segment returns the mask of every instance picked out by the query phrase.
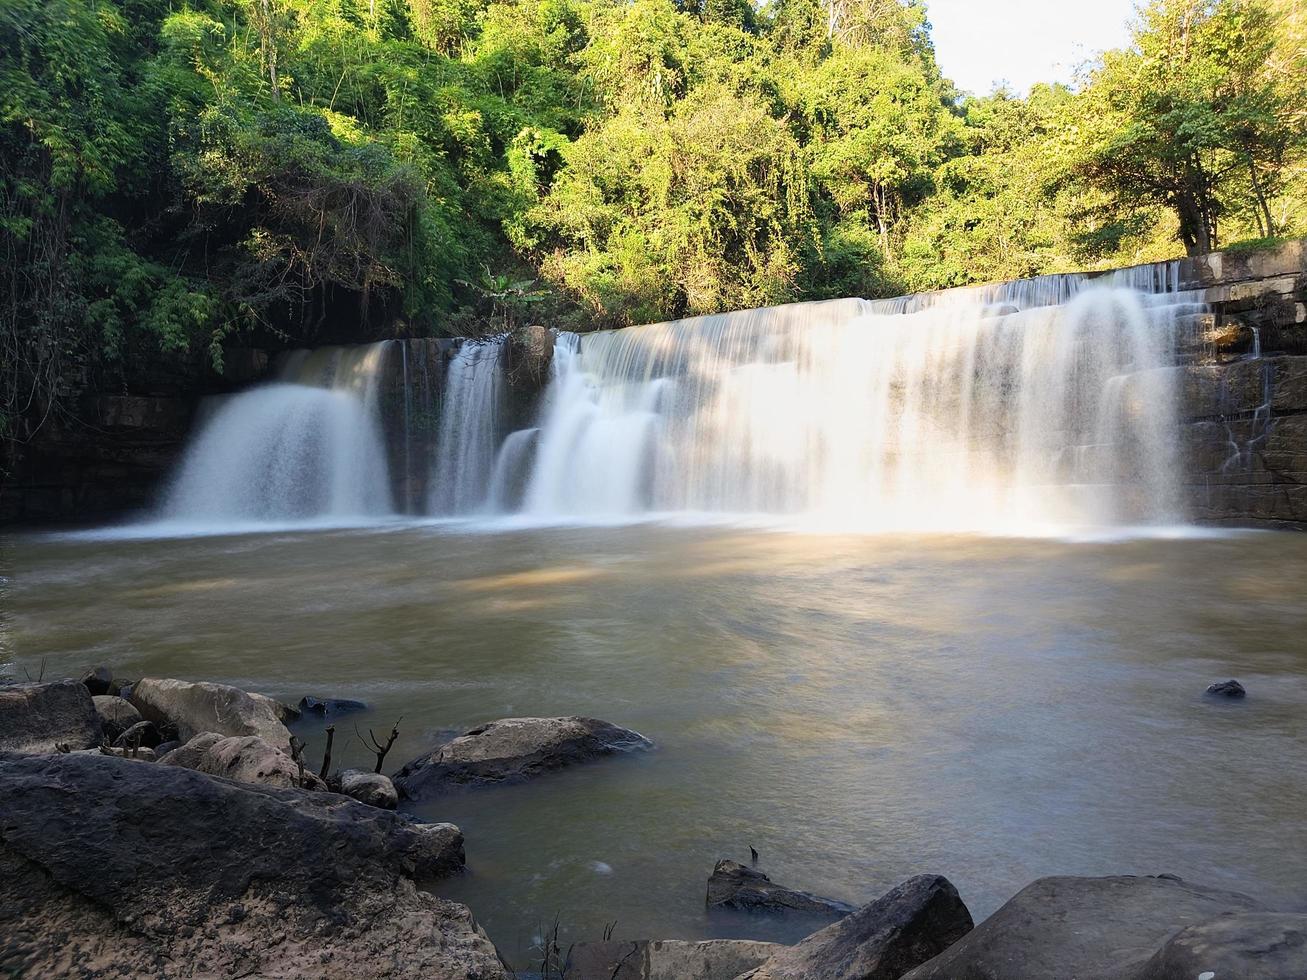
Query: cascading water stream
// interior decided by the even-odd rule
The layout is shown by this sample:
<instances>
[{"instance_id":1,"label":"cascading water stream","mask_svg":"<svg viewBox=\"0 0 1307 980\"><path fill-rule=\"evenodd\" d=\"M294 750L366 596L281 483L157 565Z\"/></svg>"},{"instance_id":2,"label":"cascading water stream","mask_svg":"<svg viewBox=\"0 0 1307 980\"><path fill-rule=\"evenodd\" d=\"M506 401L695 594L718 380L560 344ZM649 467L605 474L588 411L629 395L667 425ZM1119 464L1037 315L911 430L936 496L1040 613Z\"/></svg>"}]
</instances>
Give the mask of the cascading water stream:
<instances>
[{"instance_id":1,"label":"cascading water stream","mask_svg":"<svg viewBox=\"0 0 1307 980\"><path fill-rule=\"evenodd\" d=\"M497 448L500 439L504 394L503 340L465 341L448 366L443 398L430 497L430 512L439 515L474 514L487 508Z\"/></svg>"},{"instance_id":2,"label":"cascading water stream","mask_svg":"<svg viewBox=\"0 0 1307 980\"><path fill-rule=\"evenodd\" d=\"M1173 288L1167 273L1149 269L1096 280L1062 276L878 302L843 300L741 312L580 336L560 335L523 509L540 519L632 518L664 512L784 516L840 528L1015 531L1054 526L1181 522L1177 477L1176 350L1185 315L1201 309L1194 296L1150 290Z\"/></svg>"},{"instance_id":3,"label":"cascading water stream","mask_svg":"<svg viewBox=\"0 0 1307 980\"><path fill-rule=\"evenodd\" d=\"M291 352L274 382L225 398L209 417L190 446L160 509L164 521L217 523L313 520L346 520L390 514L393 506L378 416L378 382L386 360L387 343L353 348L330 348Z\"/></svg>"}]
</instances>

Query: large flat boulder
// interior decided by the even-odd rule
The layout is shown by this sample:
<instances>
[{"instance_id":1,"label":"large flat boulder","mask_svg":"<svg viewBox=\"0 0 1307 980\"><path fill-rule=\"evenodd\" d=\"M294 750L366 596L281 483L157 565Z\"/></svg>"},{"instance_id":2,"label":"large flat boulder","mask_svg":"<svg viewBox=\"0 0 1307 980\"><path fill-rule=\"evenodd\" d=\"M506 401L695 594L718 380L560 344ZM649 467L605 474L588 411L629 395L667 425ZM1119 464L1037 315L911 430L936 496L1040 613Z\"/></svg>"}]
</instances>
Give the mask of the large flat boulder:
<instances>
[{"instance_id":1,"label":"large flat boulder","mask_svg":"<svg viewBox=\"0 0 1307 980\"><path fill-rule=\"evenodd\" d=\"M784 947L778 944L748 940L719 939L695 942L674 940L611 941L579 943L569 949L563 975L569 980L731 980L757 966Z\"/></svg>"},{"instance_id":2,"label":"large flat boulder","mask_svg":"<svg viewBox=\"0 0 1307 980\"><path fill-rule=\"evenodd\" d=\"M791 947L784 947L754 970L742 975L740 980L895 980L952 946L974 928L971 917L956 889L946 878L936 875L918 875L902 883L881 897ZM960 974L950 980L963 980Z\"/></svg>"},{"instance_id":3,"label":"large flat boulder","mask_svg":"<svg viewBox=\"0 0 1307 980\"><path fill-rule=\"evenodd\" d=\"M252 786L172 766L151 765L98 755L11 756L0 756L0 974L17 976L140 977L312 977L324 980L379 976L436 980L508 980L494 947L463 906L419 891L413 878L433 871L433 849L445 831L333 794Z\"/></svg>"},{"instance_id":4,"label":"large flat boulder","mask_svg":"<svg viewBox=\"0 0 1307 980\"><path fill-rule=\"evenodd\" d=\"M298 764L288 755L258 736L222 736L215 733L202 733L160 759L161 764L179 766L241 782L275 787L325 790L327 784L308 768L301 774Z\"/></svg>"},{"instance_id":5,"label":"large flat boulder","mask_svg":"<svg viewBox=\"0 0 1307 980\"><path fill-rule=\"evenodd\" d=\"M1224 914L1265 911L1257 901L1245 895L1188 883L1174 876L1152 877L1117 876L1096 878L1067 876L1042 878L1027 886L956 945L906 976L912 980L1045 980L1050 977L1074 977L1078 980L1132 980L1163 942L1180 930Z\"/></svg>"},{"instance_id":6,"label":"large flat boulder","mask_svg":"<svg viewBox=\"0 0 1307 980\"><path fill-rule=\"evenodd\" d=\"M0 686L0 752L33 753L52 753L60 745L73 751L96 746L102 737L101 720L88 687L78 681L67 680L47 683L19 683Z\"/></svg>"},{"instance_id":7,"label":"large flat boulder","mask_svg":"<svg viewBox=\"0 0 1307 980\"><path fill-rule=\"evenodd\" d=\"M179 737L183 742L202 732L212 732L228 736L258 736L279 749L289 748L290 734L282 722L278 703L263 695L254 695L231 686L212 682L195 682L172 679L144 678L133 686L130 700L144 718L162 727L169 723L176 726Z\"/></svg>"},{"instance_id":8,"label":"large flat boulder","mask_svg":"<svg viewBox=\"0 0 1307 980\"><path fill-rule=\"evenodd\" d=\"M843 916L855 911L855 906L792 889L772 882L765 873L730 860L719 860L715 866L707 884L706 903L709 908L730 908L743 911L772 913L792 911L820 915Z\"/></svg>"},{"instance_id":9,"label":"large flat boulder","mask_svg":"<svg viewBox=\"0 0 1307 980\"><path fill-rule=\"evenodd\" d=\"M651 747L652 743L639 733L596 719L572 716L545 718L507 718L481 725L403 766L392 778L397 790L409 799L422 799L452 788L518 782L554 770L616 753Z\"/></svg>"},{"instance_id":10,"label":"large flat boulder","mask_svg":"<svg viewBox=\"0 0 1307 980\"><path fill-rule=\"evenodd\" d=\"M1171 937L1132 980L1192 980L1205 976L1218 980L1302 980L1307 977L1307 914L1273 913L1244 913L1221 917L1183 930Z\"/></svg>"}]
</instances>

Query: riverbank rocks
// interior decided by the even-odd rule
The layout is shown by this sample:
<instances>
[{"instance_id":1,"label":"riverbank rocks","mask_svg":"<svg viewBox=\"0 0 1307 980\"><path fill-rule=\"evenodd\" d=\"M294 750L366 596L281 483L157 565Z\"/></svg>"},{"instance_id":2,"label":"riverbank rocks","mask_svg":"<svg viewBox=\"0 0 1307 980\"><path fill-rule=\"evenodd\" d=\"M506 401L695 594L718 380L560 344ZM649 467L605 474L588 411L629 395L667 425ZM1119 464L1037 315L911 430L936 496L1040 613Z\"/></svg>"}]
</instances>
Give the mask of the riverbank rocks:
<instances>
[{"instance_id":1,"label":"riverbank rocks","mask_svg":"<svg viewBox=\"0 0 1307 980\"><path fill-rule=\"evenodd\" d=\"M1132 980L1192 980L1206 976L1215 980L1253 980L1301 980L1307 976L1307 915L1282 913L1246 913L1221 917L1200 925L1188 927L1169 939Z\"/></svg>"},{"instance_id":2,"label":"riverbank rocks","mask_svg":"<svg viewBox=\"0 0 1307 980\"><path fill-rule=\"evenodd\" d=\"M111 741L115 747L126 747L139 746L156 749L163 743L161 734L153 722L142 720L133 725Z\"/></svg>"},{"instance_id":3,"label":"riverbank rocks","mask_svg":"<svg viewBox=\"0 0 1307 980\"><path fill-rule=\"evenodd\" d=\"M406 817L334 795L247 785L172 766L146 765L104 756L0 756L0 974L31 977L76 976L84 978L305 977L328 980L374 977L433 980L508 980L509 973L465 906L419 891L413 879L419 868L429 868L435 836Z\"/></svg>"},{"instance_id":4,"label":"riverbank rocks","mask_svg":"<svg viewBox=\"0 0 1307 980\"><path fill-rule=\"evenodd\" d=\"M280 750L289 747L290 734L281 720L278 703L262 695L253 695L232 686L210 682L191 682L172 679L145 678L134 684L130 700L144 718L153 721L162 728L169 722L176 726L179 740L185 742L200 732L213 732L227 736L258 736Z\"/></svg>"},{"instance_id":5,"label":"riverbank rocks","mask_svg":"<svg viewBox=\"0 0 1307 980\"><path fill-rule=\"evenodd\" d=\"M398 806L398 793L390 778L383 774L350 768L340 773L340 792L362 803L392 810Z\"/></svg>"},{"instance_id":6,"label":"riverbank rocks","mask_svg":"<svg viewBox=\"0 0 1307 980\"><path fill-rule=\"evenodd\" d=\"M752 912L774 912L795 911L822 915L843 916L854 911L855 906L785 887L772 882L765 873L730 860L719 860L707 882L706 905L711 908L720 907Z\"/></svg>"},{"instance_id":7,"label":"riverbank rocks","mask_svg":"<svg viewBox=\"0 0 1307 980\"><path fill-rule=\"evenodd\" d=\"M0 686L0 752L33 753L51 753L61 746L71 751L97 746L102 736L101 720L88 688L77 680L43 683L22 683Z\"/></svg>"},{"instance_id":8,"label":"riverbank rocks","mask_svg":"<svg viewBox=\"0 0 1307 980\"><path fill-rule=\"evenodd\" d=\"M569 950L563 973L567 980L731 980L754 968L785 947L779 944L746 940L719 939L696 942L671 940L607 941L574 944Z\"/></svg>"},{"instance_id":9,"label":"riverbank rocks","mask_svg":"<svg viewBox=\"0 0 1307 980\"><path fill-rule=\"evenodd\" d=\"M954 886L941 875L919 875L906 881L841 920L809 936L794 947L785 947L753 970L742 975L739 980L897 980L911 969L934 958L971 932L974 922ZM958 980L964 974L951 975L949 980Z\"/></svg>"},{"instance_id":10,"label":"riverbank rocks","mask_svg":"<svg viewBox=\"0 0 1307 980\"><path fill-rule=\"evenodd\" d=\"M454 788L519 782L544 773L607 755L652 747L652 743L641 734L598 719L575 717L506 718L474 728L429 753L404 765L392 779L400 794L415 801Z\"/></svg>"},{"instance_id":11,"label":"riverbank rocks","mask_svg":"<svg viewBox=\"0 0 1307 980\"><path fill-rule=\"evenodd\" d=\"M1206 693L1210 695L1234 699L1244 698L1247 690L1236 680L1232 679L1222 682L1213 683L1207 687Z\"/></svg>"},{"instance_id":12,"label":"riverbank rocks","mask_svg":"<svg viewBox=\"0 0 1307 980\"><path fill-rule=\"evenodd\" d=\"M1025 888L969 934L938 957L908 974L905 980L1045 980L1050 977L1080 977L1098 980L1131 980L1166 940L1180 930L1226 914L1263 911L1261 904L1246 895L1192 884L1173 876L1153 877L1120 876L1095 878L1069 877L1041 878Z\"/></svg>"},{"instance_id":13,"label":"riverbank rocks","mask_svg":"<svg viewBox=\"0 0 1307 980\"><path fill-rule=\"evenodd\" d=\"M201 733L160 759L161 764L181 767L246 783L275 787L326 790L326 784L314 773L306 769L301 777L298 765L291 757L258 736L225 737L216 733Z\"/></svg>"},{"instance_id":14,"label":"riverbank rocks","mask_svg":"<svg viewBox=\"0 0 1307 980\"><path fill-rule=\"evenodd\" d=\"M142 721L141 715L136 708L123 698L111 695L93 695L93 703L102 725L103 735L112 742L134 725Z\"/></svg>"}]
</instances>

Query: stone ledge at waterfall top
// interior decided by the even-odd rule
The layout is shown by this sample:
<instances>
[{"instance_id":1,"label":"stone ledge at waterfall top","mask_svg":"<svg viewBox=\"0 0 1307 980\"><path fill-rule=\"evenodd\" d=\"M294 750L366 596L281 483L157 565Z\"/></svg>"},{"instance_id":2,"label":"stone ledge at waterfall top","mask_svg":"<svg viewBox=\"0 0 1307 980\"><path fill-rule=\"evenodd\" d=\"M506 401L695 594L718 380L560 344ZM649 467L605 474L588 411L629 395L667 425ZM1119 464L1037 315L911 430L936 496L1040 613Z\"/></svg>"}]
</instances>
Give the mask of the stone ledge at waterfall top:
<instances>
[{"instance_id":1,"label":"stone ledge at waterfall top","mask_svg":"<svg viewBox=\"0 0 1307 980\"><path fill-rule=\"evenodd\" d=\"M638 733L599 719L571 716L566 717L501 719L472 729L427 754L408 762L392 778L401 795L416 801L450 789L519 782L548 772L613 754L652 748L653 742Z\"/></svg>"},{"instance_id":2,"label":"stone ledge at waterfall top","mask_svg":"<svg viewBox=\"0 0 1307 980\"><path fill-rule=\"evenodd\" d=\"M94 755L0 756L0 974L102 978L214 976L316 977L325 980L380 976L432 980L508 980L496 950L464 906L418 891L414 880L462 863L461 837L454 846L408 818L330 794L250 786L182 769Z\"/></svg>"}]
</instances>

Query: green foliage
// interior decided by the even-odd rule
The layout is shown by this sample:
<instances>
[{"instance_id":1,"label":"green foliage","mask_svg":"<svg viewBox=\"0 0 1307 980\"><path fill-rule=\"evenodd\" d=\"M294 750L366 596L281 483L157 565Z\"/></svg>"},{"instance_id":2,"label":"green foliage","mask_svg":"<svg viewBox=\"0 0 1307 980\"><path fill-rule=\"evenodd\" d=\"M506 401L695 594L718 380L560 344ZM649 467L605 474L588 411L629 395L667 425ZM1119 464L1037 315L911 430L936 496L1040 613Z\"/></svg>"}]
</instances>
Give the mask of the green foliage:
<instances>
[{"instance_id":1,"label":"green foliage","mask_svg":"<svg viewBox=\"0 0 1307 980\"><path fill-rule=\"evenodd\" d=\"M130 381L132 365L206 350L216 366L227 341L303 343L497 328L528 319L582 329L811 298L891 293L1176 255L1176 251L1307 232L1307 26L1295 0L1154 0L1142 9L1130 48L1104 55L1075 87L1038 85L1025 97L1002 91L964 99L939 72L921 0L297 0L0 0L0 258L4 264L1 426L21 438L92 376Z\"/></svg>"}]
</instances>

